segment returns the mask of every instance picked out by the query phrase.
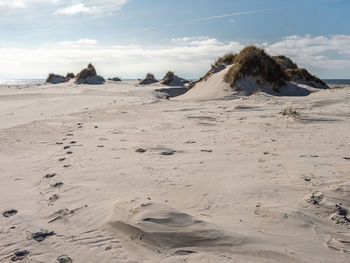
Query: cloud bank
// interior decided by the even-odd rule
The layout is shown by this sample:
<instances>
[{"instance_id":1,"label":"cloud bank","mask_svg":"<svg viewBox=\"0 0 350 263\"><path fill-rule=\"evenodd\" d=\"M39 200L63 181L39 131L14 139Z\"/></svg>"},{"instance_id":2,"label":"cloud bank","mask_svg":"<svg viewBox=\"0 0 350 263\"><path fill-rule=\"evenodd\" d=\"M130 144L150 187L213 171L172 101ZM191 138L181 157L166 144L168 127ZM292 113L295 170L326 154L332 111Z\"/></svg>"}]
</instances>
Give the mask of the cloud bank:
<instances>
[{"instance_id":1,"label":"cloud bank","mask_svg":"<svg viewBox=\"0 0 350 263\"><path fill-rule=\"evenodd\" d=\"M228 52L239 52L245 45L237 41L223 42L214 38L198 37L185 37L171 40L167 46L159 47L146 47L138 45L103 45L93 39L81 39L77 41L66 41L55 43L46 43L35 49L13 48L0 48L0 78L44 78L50 72L65 74L68 70L76 72L90 62L94 63L100 73L108 77L117 75L126 78L136 78L141 77L150 71L160 77L169 69L188 78L197 78L207 71L217 57ZM349 72L345 77L350 77L350 35L313 36L308 35L304 36L290 36L273 43L255 43L266 49L268 53L275 55L283 54L292 58L299 66L308 68L313 72L324 78L334 77L339 78L336 74Z\"/></svg>"}]
</instances>

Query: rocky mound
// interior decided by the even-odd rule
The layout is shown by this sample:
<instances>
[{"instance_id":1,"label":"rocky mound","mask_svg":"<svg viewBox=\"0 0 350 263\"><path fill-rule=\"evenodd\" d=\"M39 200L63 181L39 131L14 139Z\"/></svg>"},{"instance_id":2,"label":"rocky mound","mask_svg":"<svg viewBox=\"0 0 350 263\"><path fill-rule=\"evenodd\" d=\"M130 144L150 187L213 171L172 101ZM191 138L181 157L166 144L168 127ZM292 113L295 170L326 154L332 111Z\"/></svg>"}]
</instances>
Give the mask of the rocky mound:
<instances>
[{"instance_id":1,"label":"rocky mound","mask_svg":"<svg viewBox=\"0 0 350 263\"><path fill-rule=\"evenodd\" d=\"M262 91L273 95L302 96L308 95L311 91L308 87L312 88L325 89L329 88L323 81L312 75L305 69L301 69L290 59L285 56L270 56L264 50L254 46L246 46L240 53L236 54L230 53L220 58L213 64L211 69L198 81L190 84L189 88L199 87L204 87L208 89L205 84L211 78L216 81L216 85L219 89L228 91L226 85L228 84L231 88L231 92L237 92L243 95L249 95ZM225 71L222 78L217 82L218 77L213 77L223 71ZM213 86L213 81L210 81L212 88Z\"/></svg>"},{"instance_id":2,"label":"rocky mound","mask_svg":"<svg viewBox=\"0 0 350 263\"><path fill-rule=\"evenodd\" d=\"M90 63L87 68L83 69L76 77L75 83L78 84L103 84L105 81L103 77L98 75L95 69L91 63Z\"/></svg>"},{"instance_id":3,"label":"rocky mound","mask_svg":"<svg viewBox=\"0 0 350 263\"><path fill-rule=\"evenodd\" d=\"M63 76L51 73L50 73L47 79L46 78L46 83L57 84L63 83L66 82L66 78Z\"/></svg>"},{"instance_id":4,"label":"rocky mound","mask_svg":"<svg viewBox=\"0 0 350 263\"><path fill-rule=\"evenodd\" d=\"M67 73L65 80L66 82L70 81L70 80L75 78L75 74L73 73Z\"/></svg>"},{"instance_id":5,"label":"rocky mound","mask_svg":"<svg viewBox=\"0 0 350 263\"><path fill-rule=\"evenodd\" d=\"M224 233L216 227L205 222L195 218L190 215L164 205L150 202L144 203L132 201L120 203L115 206L114 213L109 223L116 231L123 232L133 240L137 240L148 246L154 246L165 249L176 249L189 247L193 248L198 247L233 246L237 246L242 244L246 241L240 237L234 237Z\"/></svg>"},{"instance_id":6,"label":"rocky mound","mask_svg":"<svg viewBox=\"0 0 350 263\"><path fill-rule=\"evenodd\" d=\"M62 83L67 82L74 78L76 76L72 73L67 73L66 77L56 74L51 73L46 80L46 83L57 84L58 84Z\"/></svg>"},{"instance_id":7,"label":"rocky mound","mask_svg":"<svg viewBox=\"0 0 350 263\"><path fill-rule=\"evenodd\" d=\"M287 68L286 73L290 79L290 80L299 84L303 84L309 86L320 89L329 89L328 85L324 82L318 78L312 75L305 69L301 68L296 68L298 69L288 69Z\"/></svg>"},{"instance_id":8,"label":"rocky mound","mask_svg":"<svg viewBox=\"0 0 350 263\"><path fill-rule=\"evenodd\" d=\"M173 72L169 71L170 72L167 72L163 79L162 78L161 82L163 85L172 86L183 86L188 83L190 82L186 80L175 75Z\"/></svg>"},{"instance_id":9,"label":"rocky mound","mask_svg":"<svg viewBox=\"0 0 350 263\"><path fill-rule=\"evenodd\" d=\"M122 81L121 78L117 77L113 77L115 78L108 78L108 80L116 82L118 82Z\"/></svg>"},{"instance_id":10,"label":"rocky mound","mask_svg":"<svg viewBox=\"0 0 350 263\"><path fill-rule=\"evenodd\" d=\"M154 76L154 75L149 73L147 74L145 79L141 80L139 84L142 85L148 85L153 84L159 82Z\"/></svg>"}]
</instances>

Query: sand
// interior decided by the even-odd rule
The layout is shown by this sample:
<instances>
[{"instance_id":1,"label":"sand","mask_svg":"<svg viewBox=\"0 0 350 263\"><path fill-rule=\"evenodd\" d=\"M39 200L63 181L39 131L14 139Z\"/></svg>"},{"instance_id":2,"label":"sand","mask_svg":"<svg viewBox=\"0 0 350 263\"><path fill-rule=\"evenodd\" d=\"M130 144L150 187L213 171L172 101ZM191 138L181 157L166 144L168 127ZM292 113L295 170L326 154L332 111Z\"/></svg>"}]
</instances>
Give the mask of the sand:
<instances>
[{"instance_id":1,"label":"sand","mask_svg":"<svg viewBox=\"0 0 350 263\"><path fill-rule=\"evenodd\" d=\"M249 97L225 96L227 90L218 91L219 96L227 99L213 99L210 89L197 95L194 89L188 94L176 98L164 99L158 94L173 90L159 84L140 87L137 82L107 83L99 86L76 85L72 83L36 86L23 89L0 87L0 262L19 260L23 262L348 262L350 254L350 181L350 88L323 90L299 97L278 97L260 93ZM284 116L279 112L291 105L300 115ZM180 87L174 93L179 96Z\"/></svg>"}]
</instances>

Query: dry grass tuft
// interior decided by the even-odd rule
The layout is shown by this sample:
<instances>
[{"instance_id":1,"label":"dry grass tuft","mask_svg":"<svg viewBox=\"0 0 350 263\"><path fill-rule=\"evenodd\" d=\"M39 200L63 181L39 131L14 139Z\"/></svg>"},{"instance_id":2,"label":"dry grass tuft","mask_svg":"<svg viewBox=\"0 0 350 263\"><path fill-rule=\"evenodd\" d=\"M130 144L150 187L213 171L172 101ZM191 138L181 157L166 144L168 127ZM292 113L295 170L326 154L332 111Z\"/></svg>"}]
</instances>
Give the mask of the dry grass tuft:
<instances>
[{"instance_id":1,"label":"dry grass tuft","mask_svg":"<svg viewBox=\"0 0 350 263\"><path fill-rule=\"evenodd\" d=\"M280 112L283 116L293 117L294 118L298 118L300 116L300 112L296 111L293 107L288 107L284 109Z\"/></svg>"},{"instance_id":2,"label":"dry grass tuft","mask_svg":"<svg viewBox=\"0 0 350 263\"><path fill-rule=\"evenodd\" d=\"M228 53L223 56L218 58L214 63L213 65L212 63L212 68L214 68L221 64L225 64L230 65L234 63L234 61L236 54L231 52L229 53Z\"/></svg>"},{"instance_id":3,"label":"dry grass tuft","mask_svg":"<svg viewBox=\"0 0 350 263\"><path fill-rule=\"evenodd\" d=\"M285 84L285 80L289 79L288 77L279 64L270 56L262 49L252 45L246 47L238 54L234 58L233 64L229 70L226 74L224 78L225 81L233 86L234 83L239 80L249 76L258 77L262 80L273 84L275 91L279 91L279 87Z\"/></svg>"}]
</instances>

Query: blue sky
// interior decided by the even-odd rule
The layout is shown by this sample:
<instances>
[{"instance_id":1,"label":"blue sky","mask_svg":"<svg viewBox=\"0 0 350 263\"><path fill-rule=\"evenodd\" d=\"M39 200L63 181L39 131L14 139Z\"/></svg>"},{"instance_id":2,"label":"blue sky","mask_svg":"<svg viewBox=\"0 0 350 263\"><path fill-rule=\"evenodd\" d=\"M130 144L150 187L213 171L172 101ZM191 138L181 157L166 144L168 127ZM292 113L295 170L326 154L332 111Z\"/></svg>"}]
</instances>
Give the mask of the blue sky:
<instances>
[{"instance_id":1,"label":"blue sky","mask_svg":"<svg viewBox=\"0 0 350 263\"><path fill-rule=\"evenodd\" d=\"M270 54L284 54L289 56L301 66L307 68L313 73L323 78L350 78L350 0L194 0L190 1L180 0L47 0L0 0L0 78L43 78L50 72L64 73L68 71L76 72L90 62L94 63L100 74L107 76L120 76L124 78L138 78L150 71L160 77L169 69L185 77L196 78L206 72L216 57L230 51L237 52L247 44L255 44L265 48Z\"/></svg>"}]
</instances>

